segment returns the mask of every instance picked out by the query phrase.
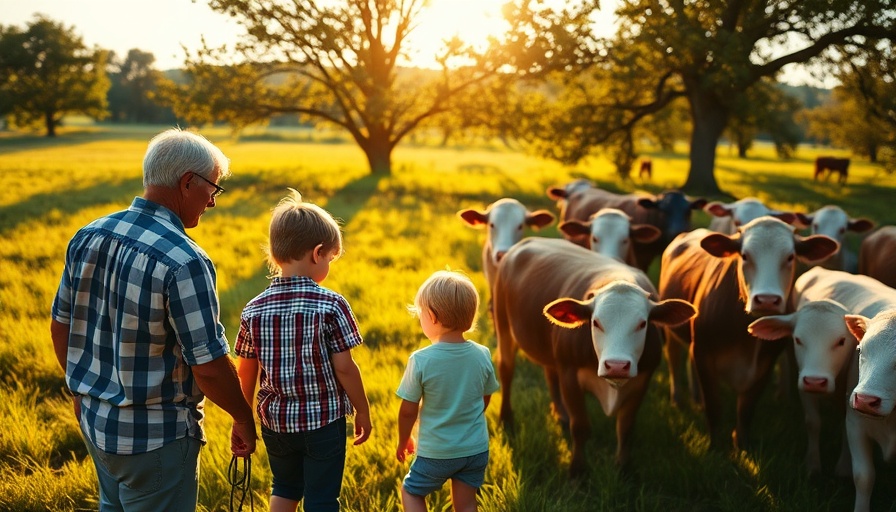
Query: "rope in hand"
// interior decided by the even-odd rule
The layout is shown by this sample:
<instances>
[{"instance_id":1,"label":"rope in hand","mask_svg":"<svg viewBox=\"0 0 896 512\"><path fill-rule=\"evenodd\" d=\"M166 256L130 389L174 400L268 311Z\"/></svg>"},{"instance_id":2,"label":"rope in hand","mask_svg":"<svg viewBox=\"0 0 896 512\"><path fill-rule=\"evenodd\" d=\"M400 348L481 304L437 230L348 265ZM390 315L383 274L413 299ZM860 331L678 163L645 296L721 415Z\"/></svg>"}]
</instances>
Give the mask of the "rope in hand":
<instances>
[{"instance_id":1,"label":"rope in hand","mask_svg":"<svg viewBox=\"0 0 896 512\"><path fill-rule=\"evenodd\" d=\"M230 462L228 470L228 480L231 486L230 501L230 512L241 511L248 494L249 502L249 510L254 512L254 498L251 489L251 456L244 457L241 473L238 461L239 457L233 456ZM237 508L234 508L234 504L237 490L240 494Z\"/></svg>"}]
</instances>

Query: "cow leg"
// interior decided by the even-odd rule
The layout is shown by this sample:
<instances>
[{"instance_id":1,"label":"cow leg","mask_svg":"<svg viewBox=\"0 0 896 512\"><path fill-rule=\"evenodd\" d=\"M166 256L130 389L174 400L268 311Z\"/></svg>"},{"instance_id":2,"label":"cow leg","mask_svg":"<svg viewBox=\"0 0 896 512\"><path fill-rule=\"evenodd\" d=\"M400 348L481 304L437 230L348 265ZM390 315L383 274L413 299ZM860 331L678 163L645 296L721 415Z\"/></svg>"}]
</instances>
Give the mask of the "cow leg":
<instances>
[{"instance_id":1,"label":"cow leg","mask_svg":"<svg viewBox=\"0 0 896 512\"><path fill-rule=\"evenodd\" d=\"M738 394L737 400L736 425L733 435L734 447L739 450L749 449L750 439L750 428L755 412L756 406L767 381L768 371L764 370L757 377L747 390Z\"/></svg>"},{"instance_id":2,"label":"cow leg","mask_svg":"<svg viewBox=\"0 0 896 512\"><path fill-rule=\"evenodd\" d=\"M861 425L853 432L848 432L849 445L852 461L853 479L855 490L854 512L870 512L870 502L875 479L874 464L871 441L861 431Z\"/></svg>"},{"instance_id":3,"label":"cow leg","mask_svg":"<svg viewBox=\"0 0 896 512\"><path fill-rule=\"evenodd\" d=\"M570 478L576 479L584 475L586 470L585 457L585 445L590 435L590 426L586 409L584 392L578 381L576 369L566 369L559 375L560 388L562 399L569 416L569 426L572 439L572 455L570 465Z\"/></svg>"},{"instance_id":4,"label":"cow leg","mask_svg":"<svg viewBox=\"0 0 896 512\"><path fill-rule=\"evenodd\" d=\"M683 347L681 342L671 333L667 329L666 336L666 341L663 346L664 355L666 360L669 374L670 398L673 405L677 407L684 407L684 399L683 392L678 384L681 379L679 371L683 363L682 356Z\"/></svg>"},{"instance_id":5,"label":"cow leg","mask_svg":"<svg viewBox=\"0 0 896 512\"><path fill-rule=\"evenodd\" d=\"M563 403L563 399L560 390L559 376L555 368L544 367L544 372L551 400L551 410L552 414L564 427L568 427L569 423L569 415Z\"/></svg>"},{"instance_id":6,"label":"cow leg","mask_svg":"<svg viewBox=\"0 0 896 512\"><path fill-rule=\"evenodd\" d=\"M630 395L626 397L626 403L618 410L616 424L617 446L615 461L616 466L621 469L625 469L629 465L632 442L632 437L636 416L647 390L649 382L649 376L639 376L625 385L629 386L633 386L630 390Z\"/></svg>"},{"instance_id":7,"label":"cow leg","mask_svg":"<svg viewBox=\"0 0 896 512\"><path fill-rule=\"evenodd\" d=\"M807 449L805 461L808 473L810 477L820 474L821 470L820 441L821 419L819 408L820 406L819 400L820 396L812 393L800 392L800 396L803 407L807 434Z\"/></svg>"},{"instance_id":8,"label":"cow leg","mask_svg":"<svg viewBox=\"0 0 896 512\"><path fill-rule=\"evenodd\" d=\"M703 403L707 426L710 437L710 447L716 449L723 447L720 437L721 405L719 386L719 377L717 372L711 365L708 357L701 357L695 343L691 343L691 358L695 366L697 380L703 395Z\"/></svg>"},{"instance_id":9,"label":"cow leg","mask_svg":"<svg viewBox=\"0 0 896 512\"><path fill-rule=\"evenodd\" d=\"M513 431L514 420L511 402L512 384L515 368L516 355L518 347L510 332L510 328L507 315L501 311L500 305L496 304L494 318L498 349L497 361L498 371L501 387L502 398L499 417L505 430Z\"/></svg>"}]
</instances>

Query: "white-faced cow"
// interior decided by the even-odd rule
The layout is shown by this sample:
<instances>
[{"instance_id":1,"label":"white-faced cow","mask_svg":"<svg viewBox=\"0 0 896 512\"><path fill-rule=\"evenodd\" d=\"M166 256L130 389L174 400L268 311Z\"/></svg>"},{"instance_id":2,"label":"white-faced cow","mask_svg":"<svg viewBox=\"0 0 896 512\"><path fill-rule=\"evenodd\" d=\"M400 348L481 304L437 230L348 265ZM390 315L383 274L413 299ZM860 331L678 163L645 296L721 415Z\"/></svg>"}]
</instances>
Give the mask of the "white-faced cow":
<instances>
[{"instance_id":1,"label":"white-faced cow","mask_svg":"<svg viewBox=\"0 0 896 512\"><path fill-rule=\"evenodd\" d=\"M847 232L862 233L869 231L874 227L874 222L864 218L851 218L841 207L834 205L827 205L810 214L797 213L798 220L802 227L809 227L811 234L825 235L837 241L840 245L840 250L829 258L815 264L831 270L841 270L856 274L858 268L858 261L855 253L849 250L845 245Z\"/></svg>"},{"instance_id":2,"label":"white-faced cow","mask_svg":"<svg viewBox=\"0 0 896 512\"><path fill-rule=\"evenodd\" d=\"M876 279L891 287L896 288L896 266L893 262L896 257L896 226L883 226L865 238L860 246L858 272Z\"/></svg>"},{"instance_id":3,"label":"white-faced cow","mask_svg":"<svg viewBox=\"0 0 896 512\"><path fill-rule=\"evenodd\" d=\"M623 211L613 208L603 208L592 216L588 221L571 220L563 222L559 226L560 231L570 240L599 254L605 255L634 266L636 265L635 254L635 247L641 244L652 243L661 236L660 230L652 225L640 224L632 225L630 216Z\"/></svg>"},{"instance_id":4,"label":"white-faced cow","mask_svg":"<svg viewBox=\"0 0 896 512\"><path fill-rule=\"evenodd\" d=\"M605 414L616 417L616 463L622 467L628 462L633 424L653 373L661 359L661 335L654 325L673 325L685 322L696 313L692 305L680 300L658 301L655 290L646 274L630 266L559 239L533 237L525 239L508 251L499 268L494 290L494 314L498 346L498 368L502 386L501 420L508 429L513 425L511 394L516 352L520 349L531 360L543 367L555 415L568 422L573 442L570 476L580 476L586 468L584 446L591 431L585 405L585 393L590 392L598 399Z\"/></svg>"},{"instance_id":5,"label":"white-faced cow","mask_svg":"<svg viewBox=\"0 0 896 512\"><path fill-rule=\"evenodd\" d=\"M557 202L560 212L560 221L580 220L584 222L603 208L616 208L629 215L632 223L652 225L658 228L663 235L650 244L640 244L635 247L636 267L646 271L674 237L691 229L691 211L703 208L706 203L705 199L690 199L678 190L669 190L657 195L635 194L617 194L594 187L586 180L576 180L562 187L549 187L546 194Z\"/></svg>"},{"instance_id":6,"label":"white-faced cow","mask_svg":"<svg viewBox=\"0 0 896 512\"><path fill-rule=\"evenodd\" d=\"M792 337L798 373L797 385L803 409L807 435L806 466L809 476L820 474L822 470L820 445L822 422L822 401L833 401L836 422L832 431L841 433L843 440L835 472L840 476L850 476L849 453L843 430L843 424L845 416L847 376L854 357L857 341L847 328L843 318L849 312L843 305L829 299L807 301L807 297L816 296L810 289L808 296L800 293L803 275L797 280L794 290L798 309L795 313L763 317L753 322L749 328L751 333L760 339L775 340Z\"/></svg>"},{"instance_id":7,"label":"white-faced cow","mask_svg":"<svg viewBox=\"0 0 896 512\"><path fill-rule=\"evenodd\" d=\"M723 383L730 385L737 394L737 419L733 438L736 447L747 446L749 430L756 404L783 345L761 342L748 333L748 326L755 317L786 312L793 284L797 259L812 261L827 257L837 249L837 242L825 236L803 237L794 233L794 228L776 218L765 216L748 223L732 236L701 229L679 236L664 252L661 267L659 289L661 299L680 299L693 303L700 313L691 323L691 327L667 328L666 352L669 362L672 399L680 403L681 398L675 385L678 356L682 347L690 346L690 354L703 396L704 409L713 446L719 447L722 409L720 390Z\"/></svg>"},{"instance_id":8,"label":"white-faced cow","mask_svg":"<svg viewBox=\"0 0 896 512\"><path fill-rule=\"evenodd\" d=\"M458 216L468 225L474 228L486 230L486 239L483 246L482 259L482 268L490 290L493 286L495 276L498 263L509 249L523 238L524 228L528 226L537 229L550 225L555 219L554 215L546 210L531 211L518 200L511 198L501 198L489 205L485 210L465 209L458 212Z\"/></svg>"},{"instance_id":9,"label":"white-faced cow","mask_svg":"<svg viewBox=\"0 0 896 512\"><path fill-rule=\"evenodd\" d=\"M713 216L708 227L708 230L726 234L734 234L742 226L762 216L771 216L779 219L790 225L797 220L796 213L786 212L771 209L760 200L753 197L749 197L727 203L716 201L709 202L702 208L705 212Z\"/></svg>"}]
</instances>

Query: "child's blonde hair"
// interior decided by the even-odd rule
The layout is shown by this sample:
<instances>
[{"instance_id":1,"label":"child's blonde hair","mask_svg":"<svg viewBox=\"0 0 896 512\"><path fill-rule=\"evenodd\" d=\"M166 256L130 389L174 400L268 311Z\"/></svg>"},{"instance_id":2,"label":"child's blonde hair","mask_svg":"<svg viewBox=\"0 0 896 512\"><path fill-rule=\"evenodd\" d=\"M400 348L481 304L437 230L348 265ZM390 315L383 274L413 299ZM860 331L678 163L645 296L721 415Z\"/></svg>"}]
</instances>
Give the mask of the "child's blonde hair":
<instances>
[{"instance_id":1,"label":"child's blonde hair","mask_svg":"<svg viewBox=\"0 0 896 512\"><path fill-rule=\"evenodd\" d=\"M314 204L303 202L301 193L289 187L289 194L281 200L273 210L269 230L269 241L266 251L269 268L273 274L279 275L281 264L294 260L300 260L310 251L322 243L324 255L336 251L337 258L342 254L342 235L339 225L329 212Z\"/></svg>"},{"instance_id":2,"label":"child's blonde hair","mask_svg":"<svg viewBox=\"0 0 896 512\"><path fill-rule=\"evenodd\" d=\"M480 298L477 289L468 276L458 271L442 270L434 273L420 286L414 300L414 305L408 308L412 313L419 315L429 309L440 323L448 329L466 332L474 330L474 325L478 311Z\"/></svg>"}]
</instances>

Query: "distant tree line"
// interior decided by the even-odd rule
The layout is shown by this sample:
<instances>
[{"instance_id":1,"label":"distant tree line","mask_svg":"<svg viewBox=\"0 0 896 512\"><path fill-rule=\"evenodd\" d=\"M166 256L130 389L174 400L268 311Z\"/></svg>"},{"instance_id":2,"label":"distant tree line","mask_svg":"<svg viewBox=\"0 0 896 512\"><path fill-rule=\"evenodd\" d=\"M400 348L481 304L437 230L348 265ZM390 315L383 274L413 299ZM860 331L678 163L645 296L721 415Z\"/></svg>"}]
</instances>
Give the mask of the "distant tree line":
<instances>
[{"instance_id":1,"label":"distant tree line","mask_svg":"<svg viewBox=\"0 0 896 512\"><path fill-rule=\"evenodd\" d=\"M725 139L745 157L755 140L769 140L782 158L792 157L797 144L807 140L844 147L873 161L892 162L896 142L896 85L892 41L896 36L896 12L888 8L889 0L830 0L826 2L756 2L621 0L617 33L609 38L595 35L591 16L598 8L597 1L581 0L554 9L541 0L517 0L505 6L506 33L493 37L486 48L476 48L456 38L447 42L438 58L441 70L421 70L408 67L409 37L426 5L425 0L346 0L324 4L307 0L257 3L244 0L210 0L211 8L238 19L247 31L235 48L204 48L187 53L183 68L163 73L154 68L154 55L134 48L123 58L100 48L87 49L73 30L40 15L24 28L0 25L0 116L16 128L43 124L49 137L65 115L77 113L114 122L192 124L225 123L236 129L260 123L329 126L344 130L365 153L372 173L390 173L393 148L416 133L438 131L444 142L478 136L494 138L531 153L571 164L596 153L606 154L625 178L639 153L671 149L676 141L688 139L691 164L684 188L695 193L718 194L714 173L716 146ZM830 91L781 85L775 80L784 66L811 62L843 84Z\"/></svg>"}]
</instances>

